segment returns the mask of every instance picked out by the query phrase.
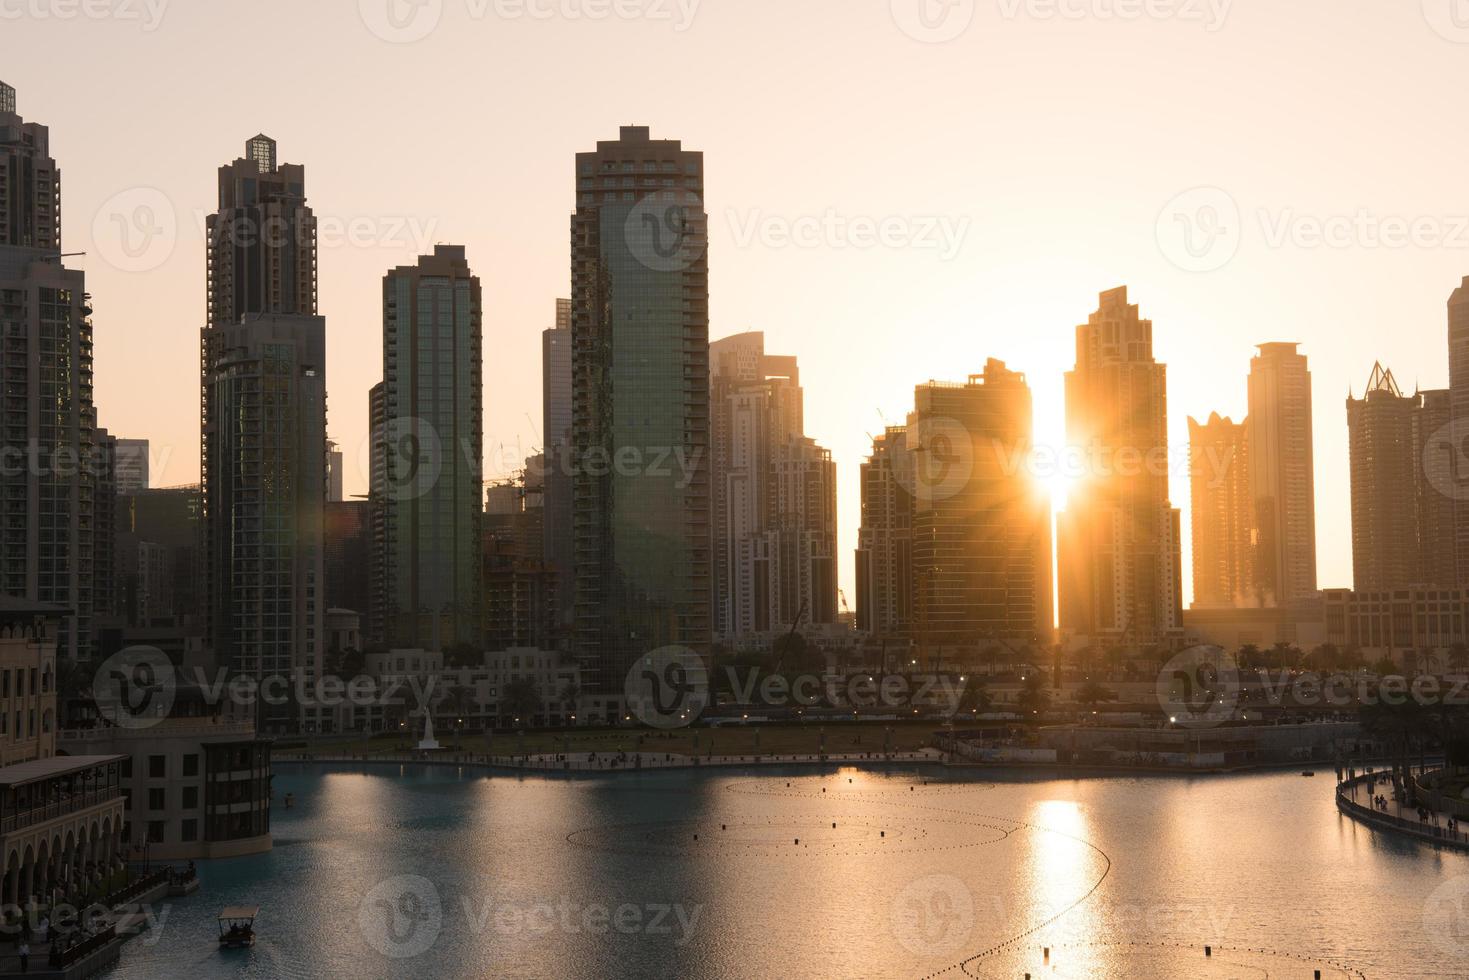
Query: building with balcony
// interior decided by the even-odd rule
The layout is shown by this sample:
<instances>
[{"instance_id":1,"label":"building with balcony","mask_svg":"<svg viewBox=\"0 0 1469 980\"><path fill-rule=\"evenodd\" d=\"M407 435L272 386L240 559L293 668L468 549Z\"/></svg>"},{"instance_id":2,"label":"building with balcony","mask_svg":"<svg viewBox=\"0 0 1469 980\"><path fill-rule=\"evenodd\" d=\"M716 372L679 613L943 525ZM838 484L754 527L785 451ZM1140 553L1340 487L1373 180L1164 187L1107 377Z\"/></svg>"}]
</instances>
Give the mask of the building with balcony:
<instances>
[{"instance_id":1,"label":"building with balcony","mask_svg":"<svg viewBox=\"0 0 1469 980\"><path fill-rule=\"evenodd\" d=\"M253 706L231 704L226 687L221 701L199 686L179 684L167 715L143 725L117 726L93 717L90 727L68 729L59 736L61 750L82 755L120 759L118 784L126 801L121 844L135 860L184 860L230 857L270 850L271 740L257 736Z\"/></svg>"},{"instance_id":2,"label":"building with balcony","mask_svg":"<svg viewBox=\"0 0 1469 980\"><path fill-rule=\"evenodd\" d=\"M572 464L573 468L576 648L589 667L588 683L603 695L621 695L628 671L639 656L671 644L706 653L711 643L709 289L703 155L674 140L652 140L647 127L627 126L614 141L598 141L595 150L577 154L571 237L573 376Z\"/></svg>"},{"instance_id":3,"label":"building with balcony","mask_svg":"<svg viewBox=\"0 0 1469 980\"><path fill-rule=\"evenodd\" d=\"M58 607L0 596L0 769L0 902L7 906L63 899L108 882L123 866L126 856L122 841L124 798L121 782L123 757L105 752L57 756L56 683L57 633L66 612Z\"/></svg>"}]
</instances>

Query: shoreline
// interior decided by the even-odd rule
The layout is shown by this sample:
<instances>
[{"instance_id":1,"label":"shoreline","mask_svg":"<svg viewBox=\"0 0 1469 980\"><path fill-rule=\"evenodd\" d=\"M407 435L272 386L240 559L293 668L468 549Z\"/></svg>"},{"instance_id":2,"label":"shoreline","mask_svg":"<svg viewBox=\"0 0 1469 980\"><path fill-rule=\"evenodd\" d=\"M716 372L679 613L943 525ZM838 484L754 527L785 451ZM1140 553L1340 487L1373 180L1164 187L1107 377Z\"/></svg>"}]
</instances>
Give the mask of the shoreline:
<instances>
[{"instance_id":1,"label":"shoreline","mask_svg":"<svg viewBox=\"0 0 1469 980\"><path fill-rule=\"evenodd\" d=\"M839 755L780 758L717 757L693 762L686 757L670 762L660 758L653 764L593 765L584 760L558 761L533 758L525 762L509 757L460 756L451 758L366 755L285 756L272 759L272 766L283 764L299 765L314 764L415 765L480 769L495 772L547 775L619 775L671 771L778 768L801 768L818 770L830 767L890 768L894 766L928 767L945 771L972 770L977 772L1012 771L1052 775L1056 778L1152 776L1193 777L1222 777L1274 772L1332 773L1340 768L1335 762L1313 761L1270 763L1224 769L1183 769L1164 767L1125 767L1051 763L952 761L931 753L916 753L877 758ZM1351 766L1377 765L1381 760L1351 760Z\"/></svg>"}]
</instances>

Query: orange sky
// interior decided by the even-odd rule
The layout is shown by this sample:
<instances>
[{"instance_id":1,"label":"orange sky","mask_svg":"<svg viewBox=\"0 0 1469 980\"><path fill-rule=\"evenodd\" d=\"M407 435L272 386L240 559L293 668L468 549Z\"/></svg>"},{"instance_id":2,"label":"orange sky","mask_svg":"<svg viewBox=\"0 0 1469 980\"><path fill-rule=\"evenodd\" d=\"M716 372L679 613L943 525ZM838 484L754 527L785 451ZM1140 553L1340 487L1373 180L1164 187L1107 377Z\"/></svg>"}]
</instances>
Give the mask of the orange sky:
<instances>
[{"instance_id":1,"label":"orange sky","mask_svg":"<svg viewBox=\"0 0 1469 980\"><path fill-rule=\"evenodd\" d=\"M1446 385L1444 300L1469 266L1462 104L1469 38L1448 15L1451 0L1382 4L1153 1L1151 18L1138 0L708 0L619 0L625 19L567 0L421 0L390 22L385 1L206 3L99 0L89 16L58 0L0 0L1 78L18 88L22 115L50 125L63 176L64 243L88 272L96 310L97 396L103 423L119 435L153 439L157 485L197 481L197 334L204 308L202 215L212 208L215 170L259 130L278 139L283 161L303 163L322 228L320 309L328 317L330 432L348 448L349 492L366 488L354 460L365 435L367 390L380 374L379 277L434 241L462 242L485 287L487 463L502 472L539 443L539 334L567 289L573 154L635 122L706 153L711 239L712 337L762 328L770 350L801 358L809 433L834 451L841 472L842 581L851 593L858 473L870 433L905 416L916 381L961 378L995 355L1030 376L1042 440L1061 440L1061 373L1072 364L1072 332L1104 289L1124 283L1155 325L1157 356L1169 365L1170 427L1182 461L1187 415L1242 414L1252 344L1299 340L1315 375L1319 555L1323 587L1351 583L1344 398L1381 358L1407 387ZM1223 237L1190 259L1169 202L1196 186L1220 190L1181 198L1186 217L1221 209ZM1415 242L1392 241L1392 221L1416 222ZM1172 495L1187 517L1187 484L1180 469ZM137 225L162 231L143 249ZM395 25L421 39L388 42Z\"/></svg>"}]
</instances>

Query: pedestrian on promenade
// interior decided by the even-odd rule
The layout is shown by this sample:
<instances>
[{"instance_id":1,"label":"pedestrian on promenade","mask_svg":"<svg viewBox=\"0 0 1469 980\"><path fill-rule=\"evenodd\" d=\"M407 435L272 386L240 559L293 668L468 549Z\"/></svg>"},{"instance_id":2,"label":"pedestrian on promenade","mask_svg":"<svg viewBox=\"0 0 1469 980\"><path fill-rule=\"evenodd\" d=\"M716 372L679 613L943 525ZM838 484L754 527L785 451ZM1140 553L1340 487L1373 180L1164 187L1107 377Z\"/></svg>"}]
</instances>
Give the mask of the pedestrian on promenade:
<instances>
[{"instance_id":1,"label":"pedestrian on promenade","mask_svg":"<svg viewBox=\"0 0 1469 980\"><path fill-rule=\"evenodd\" d=\"M30 950L28 943L22 941L18 950L21 973L27 973L28 969Z\"/></svg>"}]
</instances>

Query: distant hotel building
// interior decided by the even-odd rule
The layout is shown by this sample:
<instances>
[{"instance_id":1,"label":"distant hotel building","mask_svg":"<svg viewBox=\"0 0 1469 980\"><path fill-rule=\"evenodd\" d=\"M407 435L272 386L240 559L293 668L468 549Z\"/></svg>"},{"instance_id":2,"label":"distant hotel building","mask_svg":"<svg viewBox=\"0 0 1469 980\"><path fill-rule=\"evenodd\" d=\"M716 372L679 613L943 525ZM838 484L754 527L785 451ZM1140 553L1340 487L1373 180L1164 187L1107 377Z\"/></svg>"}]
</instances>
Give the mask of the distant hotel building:
<instances>
[{"instance_id":1,"label":"distant hotel building","mask_svg":"<svg viewBox=\"0 0 1469 980\"><path fill-rule=\"evenodd\" d=\"M207 218L208 320L202 332L202 413L201 464L209 641L220 667L253 677L301 675L313 681L319 667L325 615L322 512L326 497L325 321L316 314L316 220L306 203L303 167L277 164L275 142L259 135L247 142L245 156L219 169L219 210ZM262 718L262 727L279 731L301 722L283 705Z\"/></svg>"},{"instance_id":2,"label":"distant hotel building","mask_svg":"<svg viewBox=\"0 0 1469 980\"><path fill-rule=\"evenodd\" d=\"M1194 609L1216 609L1255 606L1255 573L1254 514L1246 423L1235 423L1214 413L1203 425L1190 417L1190 465Z\"/></svg>"},{"instance_id":3,"label":"distant hotel building","mask_svg":"<svg viewBox=\"0 0 1469 980\"><path fill-rule=\"evenodd\" d=\"M1254 571L1260 606L1290 605L1313 601L1317 596L1312 407L1312 385L1306 357L1298 353L1295 343L1270 343L1259 345L1259 355L1252 359L1249 380L1249 409L1246 421L1250 481L1256 539Z\"/></svg>"},{"instance_id":4,"label":"distant hotel building","mask_svg":"<svg viewBox=\"0 0 1469 980\"><path fill-rule=\"evenodd\" d=\"M1071 492L1067 511L1057 517L1061 626L1072 634L1130 647L1164 644L1182 638L1180 517L1169 501L1166 408L1166 368L1153 359L1152 322L1140 318L1124 287L1101 293L1099 309L1076 332L1076 367L1066 375L1067 440L1094 462L1096 469Z\"/></svg>"},{"instance_id":5,"label":"distant hotel building","mask_svg":"<svg viewBox=\"0 0 1469 980\"><path fill-rule=\"evenodd\" d=\"M382 413L374 435L375 453L385 464L373 470L371 498L383 511L382 557L386 605L383 621L390 646L439 648L482 642L480 553L483 467L482 350L481 289L461 246L436 245L434 254L389 272L383 279L383 362Z\"/></svg>"},{"instance_id":6,"label":"distant hotel building","mask_svg":"<svg viewBox=\"0 0 1469 980\"><path fill-rule=\"evenodd\" d=\"M61 255L61 189L59 168L49 153L49 129L16 115L14 90L5 85L0 100L0 373L6 389L0 419L5 445L34 456L34 464L7 467L0 478L0 592L67 610L57 638L62 654L72 660L92 655L96 412L93 399L93 334L84 273L64 267Z\"/></svg>"},{"instance_id":7,"label":"distant hotel building","mask_svg":"<svg viewBox=\"0 0 1469 980\"><path fill-rule=\"evenodd\" d=\"M836 471L829 452L804 436L803 394L795 357L766 355L763 333L749 332L711 343L711 422L715 633L724 637L790 629L798 623L829 624L836 621Z\"/></svg>"},{"instance_id":8,"label":"distant hotel building","mask_svg":"<svg viewBox=\"0 0 1469 980\"><path fill-rule=\"evenodd\" d=\"M1376 364L1362 398L1347 398L1349 437L1354 589L1360 593L1387 591L1422 583L1419 578L1421 567L1419 550L1417 480L1420 467L1414 439L1414 421L1422 403L1420 396L1403 396L1391 372Z\"/></svg>"},{"instance_id":9,"label":"distant hotel building","mask_svg":"<svg viewBox=\"0 0 1469 980\"><path fill-rule=\"evenodd\" d=\"M576 584L576 649L588 665L588 688L606 694L621 693L629 668L640 655L674 643L705 653L711 639L709 379L707 218L703 205L703 155L670 140L651 141L646 127L623 127L618 140L598 142L596 150L576 155L576 210L571 221L572 323L574 390L573 440Z\"/></svg>"}]
</instances>

